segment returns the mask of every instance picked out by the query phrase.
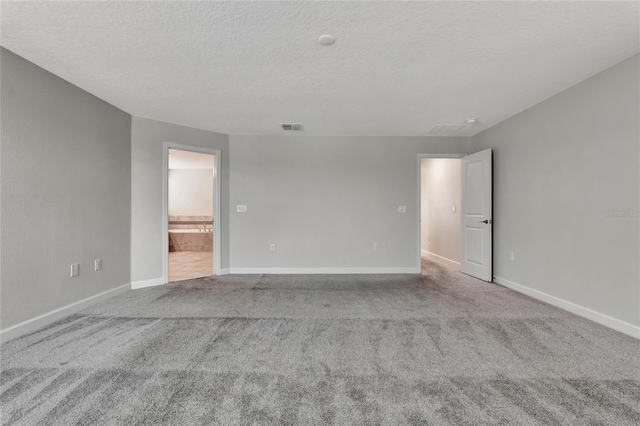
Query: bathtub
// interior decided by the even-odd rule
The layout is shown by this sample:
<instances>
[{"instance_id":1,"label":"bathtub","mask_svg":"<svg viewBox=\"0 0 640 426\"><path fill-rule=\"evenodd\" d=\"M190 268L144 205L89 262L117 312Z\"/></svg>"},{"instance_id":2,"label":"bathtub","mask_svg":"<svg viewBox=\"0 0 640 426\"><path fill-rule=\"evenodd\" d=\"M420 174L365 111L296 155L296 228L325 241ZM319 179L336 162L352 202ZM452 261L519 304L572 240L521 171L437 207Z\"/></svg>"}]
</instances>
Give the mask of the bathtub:
<instances>
[{"instance_id":1,"label":"bathtub","mask_svg":"<svg viewBox=\"0 0 640 426\"><path fill-rule=\"evenodd\" d=\"M178 251L213 252L213 233L211 229L204 231L202 229L188 228L183 229L168 229L169 233L168 237L169 243L169 252Z\"/></svg>"}]
</instances>

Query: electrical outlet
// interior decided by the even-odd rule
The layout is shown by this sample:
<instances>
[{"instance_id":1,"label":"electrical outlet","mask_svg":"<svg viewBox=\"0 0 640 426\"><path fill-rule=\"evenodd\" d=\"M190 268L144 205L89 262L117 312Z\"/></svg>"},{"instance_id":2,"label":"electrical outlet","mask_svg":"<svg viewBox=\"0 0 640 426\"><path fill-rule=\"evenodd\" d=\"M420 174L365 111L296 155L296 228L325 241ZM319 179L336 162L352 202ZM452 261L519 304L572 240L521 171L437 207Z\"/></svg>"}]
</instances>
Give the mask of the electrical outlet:
<instances>
[{"instance_id":1,"label":"electrical outlet","mask_svg":"<svg viewBox=\"0 0 640 426\"><path fill-rule=\"evenodd\" d=\"M398 213L406 213L406 205L398 205Z\"/></svg>"},{"instance_id":2,"label":"electrical outlet","mask_svg":"<svg viewBox=\"0 0 640 426\"><path fill-rule=\"evenodd\" d=\"M71 277L74 277L79 275L79 264L72 264L71 267Z\"/></svg>"},{"instance_id":3,"label":"electrical outlet","mask_svg":"<svg viewBox=\"0 0 640 426\"><path fill-rule=\"evenodd\" d=\"M247 206L245 205L237 205L237 213L246 213L247 211Z\"/></svg>"},{"instance_id":4,"label":"electrical outlet","mask_svg":"<svg viewBox=\"0 0 640 426\"><path fill-rule=\"evenodd\" d=\"M378 243L374 243L373 246L373 251L377 252L378 250L379 252L379 245Z\"/></svg>"},{"instance_id":5,"label":"electrical outlet","mask_svg":"<svg viewBox=\"0 0 640 426\"><path fill-rule=\"evenodd\" d=\"M269 249L271 252L275 252L276 250L276 245L274 244L270 244Z\"/></svg>"},{"instance_id":6,"label":"electrical outlet","mask_svg":"<svg viewBox=\"0 0 640 426\"><path fill-rule=\"evenodd\" d=\"M509 261L515 261L515 255L513 251L509 251Z\"/></svg>"},{"instance_id":7,"label":"electrical outlet","mask_svg":"<svg viewBox=\"0 0 640 426\"><path fill-rule=\"evenodd\" d=\"M95 271L100 271L102 268L102 260L100 259L95 259L94 266Z\"/></svg>"}]
</instances>

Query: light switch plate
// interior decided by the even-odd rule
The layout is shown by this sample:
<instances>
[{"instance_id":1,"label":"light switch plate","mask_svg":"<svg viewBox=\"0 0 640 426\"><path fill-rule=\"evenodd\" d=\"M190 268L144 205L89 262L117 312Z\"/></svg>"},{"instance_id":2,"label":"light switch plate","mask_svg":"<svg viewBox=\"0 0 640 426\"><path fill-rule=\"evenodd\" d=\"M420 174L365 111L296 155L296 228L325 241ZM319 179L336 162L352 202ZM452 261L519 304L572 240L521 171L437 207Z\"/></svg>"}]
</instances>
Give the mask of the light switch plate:
<instances>
[{"instance_id":1,"label":"light switch plate","mask_svg":"<svg viewBox=\"0 0 640 426\"><path fill-rule=\"evenodd\" d=\"M246 213L247 211L247 206L245 205L237 205L237 212L240 213Z\"/></svg>"}]
</instances>

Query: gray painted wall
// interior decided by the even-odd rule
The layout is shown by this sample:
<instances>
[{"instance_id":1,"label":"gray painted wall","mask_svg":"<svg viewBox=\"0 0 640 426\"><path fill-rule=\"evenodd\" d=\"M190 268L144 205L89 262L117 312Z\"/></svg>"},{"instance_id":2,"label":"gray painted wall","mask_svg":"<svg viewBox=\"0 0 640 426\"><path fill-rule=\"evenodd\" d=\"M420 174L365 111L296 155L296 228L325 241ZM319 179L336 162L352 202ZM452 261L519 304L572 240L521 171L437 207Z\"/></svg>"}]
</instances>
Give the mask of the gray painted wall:
<instances>
[{"instance_id":1,"label":"gray painted wall","mask_svg":"<svg viewBox=\"0 0 640 426\"><path fill-rule=\"evenodd\" d=\"M130 255L130 146L131 116L3 48L1 52L1 118L2 134L1 159L2 205L1 228L1 325L3 329L110 289L129 283ZM80 276L70 278L71 263L80 263ZM103 271L94 272L93 264L95 258L103 258Z\"/></svg>"},{"instance_id":2,"label":"gray painted wall","mask_svg":"<svg viewBox=\"0 0 640 426\"><path fill-rule=\"evenodd\" d=\"M461 194L461 159L451 159L427 158L421 160L421 210L422 216L421 243L422 249L455 262L460 262L461 248L461 218L460 214ZM455 205L455 212L452 210Z\"/></svg>"},{"instance_id":3,"label":"gray painted wall","mask_svg":"<svg viewBox=\"0 0 640 426\"><path fill-rule=\"evenodd\" d=\"M494 148L494 275L566 300L635 325L640 325L639 216L607 217L606 210L638 209L640 196L639 155L639 59L637 55L487 130L473 138L474 150ZM515 261L507 260L510 249L515 252Z\"/></svg>"},{"instance_id":4,"label":"gray painted wall","mask_svg":"<svg viewBox=\"0 0 640 426\"><path fill-rule=\"evenodd\" d=\"M640 204L638 55L517 115L471 139L380 137L230 136L139 118L129 115L2 48L1 241L1 329L130 282L162 277L162 150L164 141L222 150L222 215L222 268L415 267L417 222L417 153L464 153L494 148L494 253L495 275L640 326L640 228L637 216L608 217L607 210L637 210ZM69 278L69 264L81 263L81 276ZM93 272L93 259L103 258L103 271ZM236 204L248 204L247 214L234 213ZM406 205L407 213L398 214L397 205ZM508 251L515 251L515 261L508 261ZM270 243L277 244L277 252L267 250ZM373 242L379 243L380 252L372 251Z\"/></svg>"},{"instance_id":5,"label":"gray painted wall","mask_svg":"<svg viewBox=\"0 0 640 426\"><path fill-rule=\"evenodd\" d=\"M171 142L177 144L221 150L221 206L229 206L229 136L218 133L165 123L148 119L133 117L131 136L132 179L131 184L132 199L131 218L131 281L136 282L161 278L163 274L162 262L164 249L163 244L163 150L164 142ZM222 231L221 240L222 254L222 268L229 268L229 243L228 210L222 209L220 218Z\"/></svg>"},{"instance_id":6,"label":"gray painted wall","mask_svg":"<svg viewBox=\"0 0 640 426\"><path fill-rule=\"evenodd\" d=\"M469 138L350 137L273 136L230 136L231 176L231 218L231 268L409 268L417 266L419 228L417 223L418 207L417 181L418 177L418 153L463 153L467 151ZM247 204L248 213L235 213L238 204ZM406 205L406 214L397 213L397 205ZM276 244L276 252L269 252L269 244ZM373 252L373 243L379 243L379 252Z\"/></svg>"}]
</instances>

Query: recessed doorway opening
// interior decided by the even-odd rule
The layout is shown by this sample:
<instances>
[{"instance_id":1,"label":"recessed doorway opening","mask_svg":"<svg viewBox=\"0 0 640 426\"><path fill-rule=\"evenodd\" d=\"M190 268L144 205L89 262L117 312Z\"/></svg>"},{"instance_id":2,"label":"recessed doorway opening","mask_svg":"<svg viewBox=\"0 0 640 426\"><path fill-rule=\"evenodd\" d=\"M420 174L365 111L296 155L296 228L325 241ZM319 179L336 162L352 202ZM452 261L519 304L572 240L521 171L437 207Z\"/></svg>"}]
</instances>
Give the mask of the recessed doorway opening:
<instances>
[{"instance_id":1,"label":"recessed doorway opening","mask_svg":"<svg viewBox=\"0 0 640 426\"><path fill-rule=\"evenodd\" d=\"M165 219L166 231L164 248L165 252L165 281L171 282L213 275L217 271L215 266L217 230L216 222L218 218L216 214L216 181L217 163L215 154L178 148L171 146L166 149L166 169L165 190L166 210Z\"/></svg>"},{"instance_id":2,"label":"recessed doorway opening","mask_svg":"<svg viewBox=\"0 0 640 426\"><path fill-rule=\"evenodd\" d=\"M490 148L469 155L453 154L418 154L417 171L417 223L416 230L417 262L418 270L422 271L423 255L452 266L464 273L492 283L493 250L492 185L492 152Z\"/></svg>"},{"instance_id":3,"label":"recessed doorway opening","mask_svg":"<svg viewBox=\"0 0 640 426\"><path fill-rule=\"evenodd\" d=\"M460 266L461 244L461 218L460 214L461 198L461 160L457 158L420 158L420 249L422 257L444 263L459 270ZM424 268L425 262L421 262Z\"/></svg>"}]
</instances>

